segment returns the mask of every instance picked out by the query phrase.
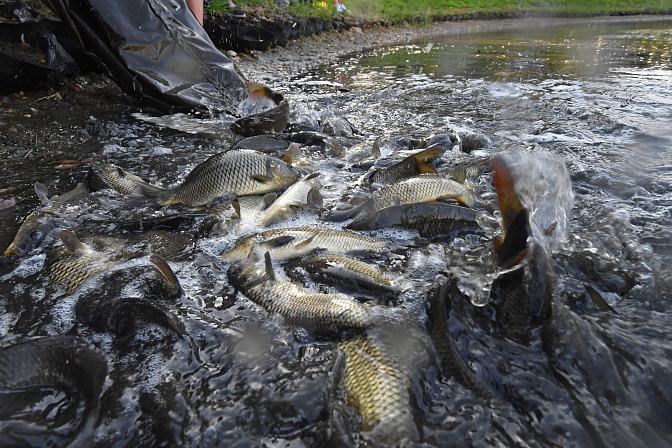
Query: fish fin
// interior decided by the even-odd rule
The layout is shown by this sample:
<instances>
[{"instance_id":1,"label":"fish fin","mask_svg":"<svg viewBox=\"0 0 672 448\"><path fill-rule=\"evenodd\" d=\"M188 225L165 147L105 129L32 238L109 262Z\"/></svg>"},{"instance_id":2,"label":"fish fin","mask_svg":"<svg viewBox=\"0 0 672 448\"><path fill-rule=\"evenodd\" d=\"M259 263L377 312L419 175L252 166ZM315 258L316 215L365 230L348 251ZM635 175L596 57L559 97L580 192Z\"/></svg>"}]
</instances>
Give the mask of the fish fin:
<instances>
[{"instance_id":1,"label":"fish fin","mask_svg":"<svg viewBox=\"0 0 672 448\"><path fill-rule=\"evenodd\" d=\"M356 216L369 207L372 201L368 200L360 204L345 210L330 210L322 214L321 219L327 221L331 221L340 222L352 218Z\"/></svg>"},{"instance_id":2,"label":"fish fin","mask_svg":"<svg viewBox=\"0 0 672 448\"><path fill-rule=\"evenodd\" d=\"M381 157L380 143L380 139L381 138L377 137L374 142L372 146L372 154L375 160Z\"/></svg>"},{"instance_id":3,"label":"fish fin","mask_svg":"<svg viewBox=\"0 0 672 448\"><path fill-rule=\"evenodd\" d=\"M272 92L268 87L261 85L247 82L246 86L250 94L250 98L270 97L272 96Z\"/></svg>"},{"instance_id":4,"label":"fish fin","mask_svg":"<svg viewBox=\"0 0 672 448\"><path fill-rule=\"evenodd\" d=\"M285 152L280 154L280 159L285 162L290 164L292 163L292 159L290 155L287 153Z\"/></svg>"},{"instance_id":5,"label":"fish fin","mask_svg":"<svg viewBox=\"0 0 672 448\"><path fill-rule=\"evenodd\" d=\"M300 147L297 143L293 142L292 142L285 153L292 160L288 163L292 163L293 160L294 161L299 160L301 156L301 152Z\"/></svg>"},{"instance_id":6,"label":"fish fin","mask_svg":"<svg viewBox=\"0 0 672 448\"><path fill-rule=\"evenodd\" d=\"M589 285L584 285L585 288L594 306L598 309L604 311L609 311L618 314L618 312L611 307L606 301L603 297L596 289Z\"/></svg>"},{"instance_id":7,"label":"fish fin","mask_svg":"<svg viewBox=\"0 0 672 448\"><path fill-rule=\"evenodd\" d=\"M171 189L164 189L145 183L140 183L139 181L138 186L141 195L154 201L158 204L163 205L172 203L169 198L171 193Z\"/></svg>"},{"instance_id":8,"label":"fish fin","mask_svg":"<svg viewBox=\"0 0 672 448\"><path fill-rule=\"evenodd\" d=\"M307 195L307 205L312 207L321 208L323 205L323 198L320 187L317 186L310 189Z\"/></svg>"},{"instance_id":9,"label":"fish fin","mask_svg":"<svg viewBox=\"0 0 672 448\"><path fill-rule=\"evenodd\" d=\"M278 196L277 193L273 192L272 193L268 193L264 195L262 199L263 203L263 210L267 209L274 203Z\"/></svg>"},{"instance_id":10,"label":"fish fin","mask_svg":"<svg viewBox=\"0 0 672 448\"><path fill-rule=\"evenodd\" d=\"M80 256L93 252L89 247L83 244L71 230L67 229L64 229L59 232L59 236L64 245L66 249Z\"/></svg>"},{"instance_id":11,"label":"fish fin","mask_svg":"<svg viewBox=\"0 0 672 448\"><path fill-rule=\"evenodd\" d=\"M434 161L445 153L445 147L441 145L435 145L420 152L409 156L416 162L416 174L436 173L436 169L434 165Z\"/></svg>"},{"instance_id":12,"label":"fish fin","mask_svg":"<svg viewBox=\"0 0 672 448\"><path fill-rule=\"evenodd\" d=\"M126 177L126 173L121 168L117 167L115 167L118 175L119 175L119 177L123 179L124 178Z\"/></svg>"},{"instance_id":13,"label":"fish fin","mask_svg":"<svg viewBox=\"0 0 672 448\"><path fill-rule=\"evenodd\" d=\"M48 190L46 186L38 181L37 180L34 184L34 188L35 192L39 199L42 204L44 204L49 201L48 194Z\"/></svg>"},{"instance_id":14,"label":"fish fin","mask_svg":"<svg viewBox=\"0 0 672 448\"><path fill-rule=\"evenodd\" d=\"M514 182L510 168L502 157L495 157L490 164L492 171L492 182L497 192L500 210L502 217L504 233L506 235L511 224L523 207L514 189Z\"/></svg>"},{"instance_id":15,"label":"fish fin","mask_svg":"<svg viewBox=\"0 0 672 448\"><path fill-rule=\"evenodd\" d=\"M306 247L312 242L315 237L315 235L310 236L310 237L298 244L296 246L297 249L302 249Z\"/></svg>"},{"instance_id":16,"label":"fish fin","mask_svg":"<svg viewBox=\"0 0 672 448\"><path fill-rule=\"evenodd\" d=\"M259 175L252 175L251 178L256 181L264 184L273 182L273 178L267 176Z\"/></svg>"},{"instance_id":17,"label":"fish fin","mask_svg":"<svg viewBox=\"0 0 672 448\"><path fill-rule=\"evenodd\" d=\"M156 269L161 275L171 290L176 294L181 291L181 286L178 279L169 265L165 259L157 254L150 254L149 260L155 265Z\"/></svg>"},{"instance_id":18,"label":"fish fin","mask_svg":"<svg viewBox=\"0 0 672 448\"><path fill-rule=\"evenodd\" d=\"M282 236L267 241L266 244L270 247L275 248L284 246L289 243L297 239L293 236Z\"/></svg>"},{"instance_id":19,"label":"fish fin","mask_svg":"<svg viewBox=\"0 0 672 448\"><path fill-rule=\"evenodd\" d=\"M320 173L321 172L314 172L309 174L301 180L305 181L309 180L319 177Z\"/></svg>"},{"instance_id":20,"label":"fish fin","mask_svg":"<svg viewBox=\"0 0 672 448\"><path fill-rule=\"evenodd\" d=\"M497 265L501 268L506 269L515 266L524 260L527 254L527 241L529 233L529 223L527 209L521 209L511 221L509 225L509 230L506 234L496 254Z\"/></svg>"},{"instance_id":21,"label":"fish fin","mask_svg":"<svg viewBox=\"0 0 672 448\"><path fill-rule=\"evenodd\" d=\"M237 196L233 195L234 194L229 194L228 198L235 212L239 219L241 219L242 218L241 213L240 204L238 200Z\"/></svg>"},{"instance_id":22,"label":"fish fin","mask_svg":"<svg viewBox=\"0 0 672 448\"><path fill-rule=\"evenodd\" d=\"M266 274L269 281L276 281L276 278L272 263L271 257L269 252L268 251L264 254Z\"/></svg>"}]
</instances>

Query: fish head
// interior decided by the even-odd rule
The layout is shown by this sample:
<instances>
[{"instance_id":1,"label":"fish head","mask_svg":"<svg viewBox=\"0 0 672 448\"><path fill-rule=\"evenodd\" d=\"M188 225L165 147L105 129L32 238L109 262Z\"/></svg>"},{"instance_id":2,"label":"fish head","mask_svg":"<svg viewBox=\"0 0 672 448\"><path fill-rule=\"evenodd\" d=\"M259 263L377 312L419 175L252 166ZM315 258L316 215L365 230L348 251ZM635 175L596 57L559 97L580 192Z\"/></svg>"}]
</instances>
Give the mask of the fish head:
<instances>
[{"instance_id":1,"label":"fish head","mask_svg":"<svg viewBox=\"0 0 672 448\"><path fill-rule=\"evenodd\" d=\"M230 283L237 289L241 289L246 290L262 283L266 280L266 272L263 266L253 262L245 260L241 260L233 263L229 268L227 273Z\"/></svg>"},{"instance_id":2,"label":"fish head","mask_svg":"<svg viewBox=\"0 0 672 448\"><path fill-rule=\"evenodd\" d=\"M289 163L274 157L268 157L266 163L266 169L269 178L273 179L273 181L279 188L283 188L296 182L300 178L300 173Z\"/></svg>"},{"instance_id":3,"label":"fish head","mask_svg":"<svg viewBox=\"0 0 672 448\"><path fill-rule=\"evenodd\" d=\"M13 241L3 254L8 255L15 255L21 257L34 248L40 245L46 236L52 229L55 225L56 218L53 214L38 210L28 216L19 229Z\"/></svg>"}]
</instances>

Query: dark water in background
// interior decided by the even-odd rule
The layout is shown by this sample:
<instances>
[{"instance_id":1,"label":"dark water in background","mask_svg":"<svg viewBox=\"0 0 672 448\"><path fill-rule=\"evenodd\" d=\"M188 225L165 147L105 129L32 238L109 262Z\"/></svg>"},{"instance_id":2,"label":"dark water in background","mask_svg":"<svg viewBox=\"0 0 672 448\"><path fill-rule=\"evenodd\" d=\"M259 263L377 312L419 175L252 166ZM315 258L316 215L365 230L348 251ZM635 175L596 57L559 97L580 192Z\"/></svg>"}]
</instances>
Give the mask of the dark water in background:
<instances>
[{"instance_id":1,"label":"dark water in background","mask_svg":"<svg viewBox=\"0 0 672 448\"><path fill-rule=\"evenodd\" d=\"M671 195L672 26L661 20L640 23L566 22L561 26L527 26L503 32L462 35L397 45L350 57L280 87L291 101L296 117L309 121L334 116L346 117L369 141L381 137L383 156L391 155L394 136L424 137L441 131L485 135L491 144L467 157L456 150L445 156L448 161L474 160L501 152L517 153L522 193L544 235L558 275L555 300L564 311L555 324L570 336L558 338L557 359L545 353L538 335L525 345L452 318L451 330L462 355L482 376L499 378L507 400L486 400L454 381L441 383L429 348L411 375L412 404L421 439L428 446L672 446L672 324L670 299L672 248ZM74 333L100 346L108 356L109 370L94 446L155 446L161 443L190 446L316 446L350 432L358 443L368 439L359 429L358 413L347 401L339 381L339 353L334 342L291 331L277 318L233 293L225 276L228 265L217 256L238 237L255 229L242 226L226 237L201 238L185 261L171 263L186 293L172 308L191 338L180 338L162 328L140 324L133 342L120 348L110 335L74 323L74 305L83 292L64 297L46 288L45 252L57 242L53 236L19 263L5 258L0 266L0 337L4 346L21 337ZM2 99L0 122L1 189L15 187L16 206L0 212L0 247L8 247L22 220L38 205L31 185L38 179L53 191L70 189L86 175L86 159L103 159L154 182L172 186L198 163L229 144L226 136L193 135L138 121L129 115L140 108L102 78L82 80L84 91L62 91L62 101L39 94ZM398 305L409 311L408 335L424 347L431 347L424 330L424 290L439 271L466 272L451 262L487 246L487 240L438 242L411 253L397 275L409 291ZM327 207L336 204L361 173L344 169L333 157L317 154L305 158L321 170ZM161 215L164 210L122 212L124 198L102 193L99 214L131 220L143 214ZM619 314L597 312L586 306L585 284L596 288ZM107 233L117 230L113 224L84 223L79 231ZM136 277L148 263L139 259L116 269ZM480 180L483 204L495 201L486 176ZM412 232L389 231L377 235L408 240Z\"/></svg>"}]
</instances>

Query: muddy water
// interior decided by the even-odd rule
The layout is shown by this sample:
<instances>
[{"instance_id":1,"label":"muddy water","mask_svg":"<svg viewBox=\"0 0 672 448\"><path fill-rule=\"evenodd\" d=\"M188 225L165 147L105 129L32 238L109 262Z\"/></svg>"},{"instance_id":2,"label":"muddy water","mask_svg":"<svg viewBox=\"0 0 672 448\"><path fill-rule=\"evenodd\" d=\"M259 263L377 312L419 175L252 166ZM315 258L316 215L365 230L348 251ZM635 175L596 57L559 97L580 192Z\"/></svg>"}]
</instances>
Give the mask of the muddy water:
<instances>
[{"instance_id":1,"label":"muddy water","mask_svg":"<svg viewBox=\"0 0 672 448\"><path fill-rule=\"evenodd\" d=\"M383 157L406 154L412 143L440 131L457 134L462 141L442 158L440 170L454 163L479 161L498 153L507 153L518 179L517 190L532 216L533 240L553 260L555 315L544 331L537 325L523 342L485 324L467 308L486 309L488 277L481 267L499 227L495 196L486 173L473 180L478 209L484 213L485 233L416 244L404 254L373 259L405 292L385 305L403 310L399 361L409 373L410 407L417 432L406 443L429 446L672 446L672 392L672 342L670 310L671 204L672 27L664 19L642 23L573 23L411 42L356 55L280 86L292 102L295 122L312 123L331 117L346 117L360 133L356 141L380 141ZM4 256L0 266L0 336L4 345L27 336L74 334L101 347L109 362L93 446L300 446L381 443L377 436L361 430L361 415L347 399L342 382L343 352L337 348L337 338L320 338L290 326L235 292L225 277L229 264L218 256L241 236L257 229L254 224L235 224L228 235L197 235L183 257L171 263L184 289L183 297L165 305L176 315L187 336L179 336L163 327L139 322L132 340L123 342L76 320L75 304L92 294L129 297L148 295L142 281L153 271L146 257L117 265L107 277L94 278L72 296L47 286L45 255L60 243L53 234L21 260ZM39 204L32 185L37 179L54 192L67 191L85 178L91 160L105 160L163 186L175 185L199 162L230 145L229 134L191 134L134 119L141 108L101 76L80 79L81 88L1 98L0 141L2 199L13 199L17 204L0 211L0 246L8 246L23 219ZM448 322L458 350L474 371L498 392L492 398L441 376L426 329L426 292L436 274L454 275L469 301ZM180 208L132 207L124 197L105 190L93 195L99 202L70 224L78 235L119 235L121 224L186 210ZM320 172L327 209L362 191L358 161L369 153L336 157L332 152L304 146L304 161ZM53 394L39 406L64 414L74 405L63 395ZM412 231L386 230L373 235L396 241L419 242ZM590 300L585 286L595 288L614 311L600 311ZM289 224L316 224L316 217L307 213ZM190 237L199 220L176 228ZM340 228L339 223L318 223L324 227Z\"/></svg>"}]
</instances>

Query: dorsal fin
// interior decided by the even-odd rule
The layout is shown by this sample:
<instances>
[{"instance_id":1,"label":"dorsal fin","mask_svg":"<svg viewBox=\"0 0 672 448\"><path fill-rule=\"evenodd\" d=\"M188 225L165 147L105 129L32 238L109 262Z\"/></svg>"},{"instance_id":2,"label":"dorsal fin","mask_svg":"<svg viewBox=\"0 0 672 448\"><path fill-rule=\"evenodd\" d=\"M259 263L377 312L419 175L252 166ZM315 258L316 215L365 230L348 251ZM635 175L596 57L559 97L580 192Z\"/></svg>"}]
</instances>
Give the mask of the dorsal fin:
<instances>
[{"instance_id":1,"label":"dorsal fin","mask_svg":"<svg viewBox=\"0 0 672 448\"><path fill-rule=\"evenodd\" d=\"M181 290L181 286L176 276L165 259L158 255L154 253L150 255L149 259L155 266L157 270L162 276L166 283L170 288L173 292L177 293Z\"/></svg>"},{"instance_id":2,"label":"dorsal fin","mask_svg":"<svg viewBox=\"0 0 672 448\"><path fill-rule=\"evenodd\" d=\"M374 142L372 146L372 154L375 160L381 157L380 144L380 139L381 138L377 137Z\"/></svg>"},{"instance_id":3,"label":"dorsal fin","mask_svg":"<svg viewBox=\"0 0 672 448\"><path fill-rule=\"evenodd\" d=\"M59 232L59 236L65 248L79 256L81 256L93 252L89 247L83 244L71 230L67 229L64 229Z\"/></svg>"},{"instance_id":4,"label":"dorsal fin","mask_svg":"<svg viewBox=\"0 0 672 448\"><path fill-rule=\"evenodd\" d=\"M267 209L274 203L277 198L277 193L273 192L272 193L268 193L264 195L262 199L263 203L263 210Z\"/></svg>"},{"instance_id":5,"label":"dorsal fin","mask_svg":"<svg viewBox=\"0 0 672 448\"><path fill-rule=\"evenodd\" d=\"M271 281L276 281L276 278L272 264L270 253L267 250L264 255L265 262L265 266L267 278Z\"/></svg>"},{"instance_id":6,"label":"dorsal fin","mask_svg":"<svg viewBox=\"0 0 672 448\"><path fill-rule=\"evenodd\" d=\"M237 197L232 194L228 194L228 198L233 208L239 219L242 219L240 207L240 204Z\"/></svg>"},{"instance_id":7,"label":"dorsal fin","mask_svg":"<svg viewBox=\"0 0 672 448\"><path fill-rule=\"evenodd\" d=\"M323 205L323 197L321 193L321 188L317 186L313 186L309 191L307 195L307 204L309 205L316 206L321 208Z\"/></svg>"},{"instance_id":8,"label":"dorsal fin","mask_svg":"<svg viewBox=\"0 0 672 448\"><path fill-rule=\"evenodd\" d=\"M35 192L39 199L42 204L44 204L49 201L48 195L48 191L47 186L38 181L37 180L34 184L34 188Z\"/></svg>"}]
</instances>

